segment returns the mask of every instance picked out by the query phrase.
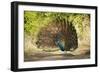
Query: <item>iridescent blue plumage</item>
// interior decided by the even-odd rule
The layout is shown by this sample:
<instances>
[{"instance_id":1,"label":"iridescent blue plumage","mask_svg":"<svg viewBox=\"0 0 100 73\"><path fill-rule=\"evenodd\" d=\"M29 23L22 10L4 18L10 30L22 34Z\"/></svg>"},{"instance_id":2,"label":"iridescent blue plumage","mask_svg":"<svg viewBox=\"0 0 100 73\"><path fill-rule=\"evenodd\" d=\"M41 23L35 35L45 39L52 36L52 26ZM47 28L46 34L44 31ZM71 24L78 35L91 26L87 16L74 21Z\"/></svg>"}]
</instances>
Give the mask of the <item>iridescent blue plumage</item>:
<instances>
[{"instance_id":1,"label":"iridescent blue plumage","mask_svg":"<svg viewBox=\"0 0 100 73\"><path fill-rule=\"evenodd\" d=\"M64 51L64 46L61 41L60 39L61 35L61 33L57 34L57 35L54 41L55 41L56 46L59 47L60 50L63 51Z\"/></svg>"}]
</instances>

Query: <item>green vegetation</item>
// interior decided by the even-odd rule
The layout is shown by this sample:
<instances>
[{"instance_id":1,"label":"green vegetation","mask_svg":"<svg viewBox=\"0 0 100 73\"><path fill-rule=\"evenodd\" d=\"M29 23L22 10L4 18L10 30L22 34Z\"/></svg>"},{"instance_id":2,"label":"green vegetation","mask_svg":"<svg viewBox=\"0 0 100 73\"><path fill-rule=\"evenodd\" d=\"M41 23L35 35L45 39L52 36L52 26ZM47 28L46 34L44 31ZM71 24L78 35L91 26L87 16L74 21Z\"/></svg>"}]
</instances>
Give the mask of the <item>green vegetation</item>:
<instances>
[{"instance_id":1,"label":"green vegetation","mask_svg":"<svg viewBox=\"0 0 100 73\"><path fill-rule=\"evenodd\" d=\"M59 19L63 19L63 18L67 20L65 21L69 20L68 21L73 23L73 25L77 31L78 37L79 38L83 37L84 33L83 35L84 31L84 25L82 21L84 21L85 18L89 19L86 21L90 22L89 21L90 18L89 17L91 16L89 14L85 14L71 13L58 13L54 12L56 13L52 12L39 12L29 11L25 11L24 14L24 20L25 26L24 31L25 29L25 34L30 35L36 36L37 34L40 30L40 28L44 27L48 25L49 25L49 23L56 19L58 19L59 22ZM86 26L88 26L88 28L90 24L88 23L87 24Z\"/></svg>"}]
</instances>

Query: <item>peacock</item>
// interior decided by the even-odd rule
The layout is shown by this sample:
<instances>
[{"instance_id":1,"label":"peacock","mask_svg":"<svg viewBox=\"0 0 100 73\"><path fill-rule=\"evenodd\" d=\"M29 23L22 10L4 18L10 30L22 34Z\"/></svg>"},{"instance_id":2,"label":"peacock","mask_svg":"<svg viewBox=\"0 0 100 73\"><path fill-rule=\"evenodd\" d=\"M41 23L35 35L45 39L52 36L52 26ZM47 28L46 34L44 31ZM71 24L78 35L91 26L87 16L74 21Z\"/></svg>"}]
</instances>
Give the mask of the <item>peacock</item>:
<instances>
[{"instance_id":1,"label":"peacock","mask_svg":"<svg viewBox=\"0 0 100 73\"><path fill-rule=\"evenodd\" d=\"M76 49L77 47L78 49L78 39L76 30L72 23L73 22L65 22L65 20L61 21L62 24L59 23L61 27L58 27L56 22L53 26L53 24L51 25L46 26L48 27L43 27L40 31L37 36L37 39L36 44L38 48L50 47L53 48L57 47L62 51L71 51L72 48L73 50L72 51ZM54 29L49 29L52 28Z\"/></svg>"}]
</instances>

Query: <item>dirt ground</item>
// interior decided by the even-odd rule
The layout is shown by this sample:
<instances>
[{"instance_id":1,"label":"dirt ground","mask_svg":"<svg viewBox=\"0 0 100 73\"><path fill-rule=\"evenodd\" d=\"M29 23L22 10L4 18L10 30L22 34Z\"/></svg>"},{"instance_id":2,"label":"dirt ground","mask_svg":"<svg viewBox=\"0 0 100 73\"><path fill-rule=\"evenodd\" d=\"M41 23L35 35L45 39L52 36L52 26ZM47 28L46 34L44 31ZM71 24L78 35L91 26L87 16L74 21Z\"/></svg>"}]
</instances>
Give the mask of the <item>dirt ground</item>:
<instances>
[{"instance_id":1,"label":"dirt ground","mask_svg":"<svg viewBox=\"0 0 100 73\"><path fill-rule=\"evenodd\" d=\"M90 58L90 54L74 55L70 53L58 51L56 53L52 52L36 52L32 51L34 52L24 57L24 61L26 62L33 61L39 61L52 60L67 60L80 59L86 59Z\"/></svg>"}]
</instances>

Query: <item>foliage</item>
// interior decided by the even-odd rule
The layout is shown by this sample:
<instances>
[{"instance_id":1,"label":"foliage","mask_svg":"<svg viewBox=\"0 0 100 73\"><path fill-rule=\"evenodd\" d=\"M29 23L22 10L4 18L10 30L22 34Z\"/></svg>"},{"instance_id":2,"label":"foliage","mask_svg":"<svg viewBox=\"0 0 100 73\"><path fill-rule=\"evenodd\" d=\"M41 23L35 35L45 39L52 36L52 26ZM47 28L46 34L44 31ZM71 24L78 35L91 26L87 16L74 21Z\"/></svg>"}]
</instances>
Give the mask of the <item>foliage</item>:
<instances>
[{"instance_id":1,"label":"foliage","mask_svg":"<svg viewBox=\"0 0 100 73\"><path fill-rule=\"evenodd\" d=\"M25 24L24 29L26 35L31 35L35 37L35 35L36 37L42 27L48 26L50 22L54 22L52 21L56 19L58 22L62 19L65 19L67 22L67 20L72 23L75 28L78 35L78 37L79 39L83 37L84 35L84 23L83 22L85 18L91 19L89 18L90 16L91 15L87 14L82 13L84 14L80 13L67 13L53 12L43 12L29 11L25 11L24 14L24 26ZM87 27L89 27L89 23L88 22Z\"/></svg>"}]
</instances>

